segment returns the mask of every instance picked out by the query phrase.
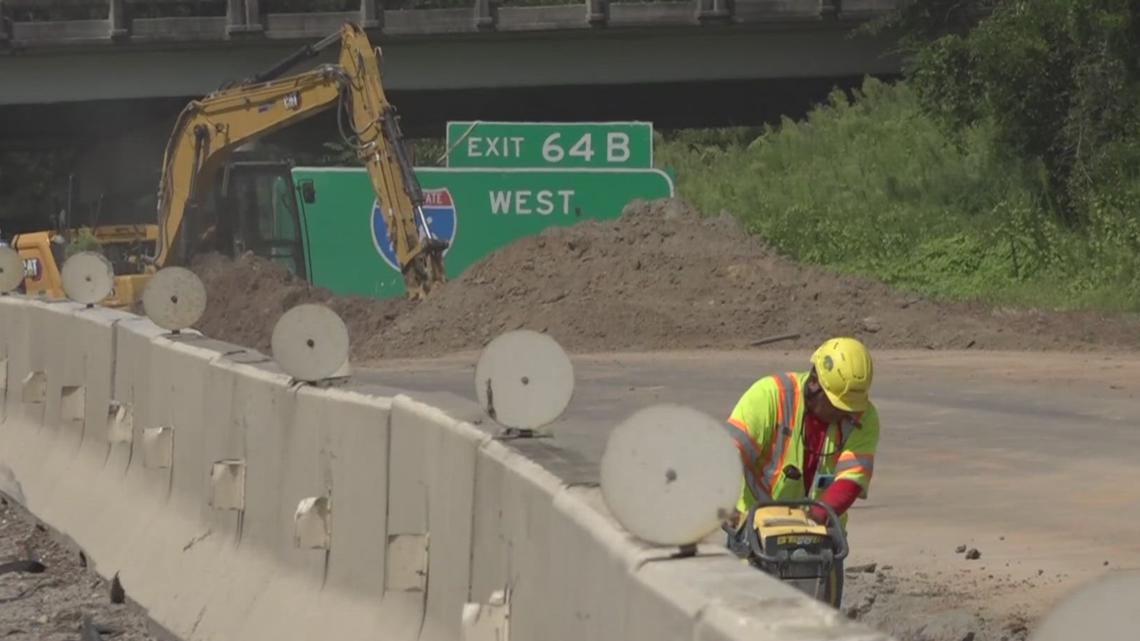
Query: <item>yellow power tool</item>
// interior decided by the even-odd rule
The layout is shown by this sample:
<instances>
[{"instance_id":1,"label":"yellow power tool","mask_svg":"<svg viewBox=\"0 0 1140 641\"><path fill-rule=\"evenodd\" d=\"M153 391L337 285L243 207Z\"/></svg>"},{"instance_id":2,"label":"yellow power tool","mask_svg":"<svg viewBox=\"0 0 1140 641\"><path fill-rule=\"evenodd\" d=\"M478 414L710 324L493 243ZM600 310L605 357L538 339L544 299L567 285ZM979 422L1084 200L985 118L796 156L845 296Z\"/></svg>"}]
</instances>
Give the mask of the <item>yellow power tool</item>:
<instances>
[{"instance_id":1,"label":"yellow power tool","mask_svg":"<svg viewBox=\"0 0 1140 641\"><path fill-rule=\"evenodd\" d=\"M732 551L752 566L790 584L816 599L838 608L842 599L843 581L843 561L849 552L844 529L834 510L822 502L804 499L795 500L758 501L740 521L735 531L726 526ZM827 524L819 524L810 518L807 509L817 505L828 514Z\"/></svg>"}]
</instances>

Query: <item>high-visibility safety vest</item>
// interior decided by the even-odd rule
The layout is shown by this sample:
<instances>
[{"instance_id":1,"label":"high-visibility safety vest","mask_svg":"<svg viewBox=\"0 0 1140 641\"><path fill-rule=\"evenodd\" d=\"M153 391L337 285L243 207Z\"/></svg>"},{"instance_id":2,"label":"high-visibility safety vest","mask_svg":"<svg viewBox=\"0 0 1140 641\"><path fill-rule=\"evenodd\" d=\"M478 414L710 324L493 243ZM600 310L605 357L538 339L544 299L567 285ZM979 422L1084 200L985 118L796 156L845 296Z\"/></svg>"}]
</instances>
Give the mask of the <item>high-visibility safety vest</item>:
<instances>
[{"instance_id":1,"label":"high-visibility safety vest","mask_svg":"<svg viewBox=\"0 0 1140 641\"><path fill-rule=\"evenodd\" d=\"M810 372L792 372L760 378L742 396L730 415L727 428L734 438L745 466L737 509L745 515L758 497L766 500L792 500L806 498L804 483L804 444L805 388ZM876 408L870 404L857 423L830 424L819 456L815 478L834 474L834 480L846 479L856 482L861 488L860 498L868 496L879 435L879 421ZM811 499L819 500L824 490L814 483ZM843 514L840 521L846 528L847 514Z\"/></svg>"}]
</instances>

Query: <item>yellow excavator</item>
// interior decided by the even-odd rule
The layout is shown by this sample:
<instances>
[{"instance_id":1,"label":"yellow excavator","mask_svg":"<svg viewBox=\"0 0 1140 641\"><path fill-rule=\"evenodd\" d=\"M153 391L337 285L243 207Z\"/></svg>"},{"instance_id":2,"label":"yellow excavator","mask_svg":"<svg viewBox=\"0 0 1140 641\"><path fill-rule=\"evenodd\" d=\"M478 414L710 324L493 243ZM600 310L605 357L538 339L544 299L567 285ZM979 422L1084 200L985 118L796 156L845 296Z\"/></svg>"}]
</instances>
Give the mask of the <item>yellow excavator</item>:
<instances>
[{"instance_id":1,"label":"yellow excavator","mask_svg":"<svg viewBox=\"0 0 1140 641\"><path fill-rule=\"evenodd\" d=\"M100 251L111 263L116 274L114 291L102 304L109 307L126 307L141 298L142 288L151 271L143 268L139 258L156 245L158 229L156 225L102 225L86 230L69 230L64 232L42 231L14 235L11 246L18 251L24 263L24 280L18 291L33 296L40 296L56 300L66 298L62 286L61 268L67 258L68 248L82 231L89 231Z\"/></svg>"},{"instance_id":2,"label":"yellow excavator","mask_svg":"<svg viewBox=\"0 0 1140 641\"><path fill-rule=\"evenodd\" d=\"M187 265L196 254L216 251L231 254L244 248L269 257L293 250L293 240L265 240L257 228L265 220L248 220L233 214L237 198L256 192L290 200L296 196L290 187L283 196L279 185L293 186L289 173L280 169L281 163L231 161L237 149L335 106L339 133L366 167L378 201L382 204L390 241L402 271L409 298L422 299L446 279L442 258L448 242L432 236L423 212L424 197L405 146L395 109L387 99L381 81L379 48L373 49L362 27L346 22L338 32L299 50L266 71L227 86L199 100L192 101L181 112L166 147L158 191L157 224L95 227L92 234L115 268L115 289L102 305L128 308L138 301L152 273L168 265ZM13 246L25 261L25 293L59 299L64 297L60 275L68 233L38 232L15 236ZM282 75L298 63L340 42L339 62L287 77ZM270 180L275 189L236 189L233 184L240 180L259 186ZM272 209L272 204L262 203L253 210Z\"/></svg>"}]
</instances>

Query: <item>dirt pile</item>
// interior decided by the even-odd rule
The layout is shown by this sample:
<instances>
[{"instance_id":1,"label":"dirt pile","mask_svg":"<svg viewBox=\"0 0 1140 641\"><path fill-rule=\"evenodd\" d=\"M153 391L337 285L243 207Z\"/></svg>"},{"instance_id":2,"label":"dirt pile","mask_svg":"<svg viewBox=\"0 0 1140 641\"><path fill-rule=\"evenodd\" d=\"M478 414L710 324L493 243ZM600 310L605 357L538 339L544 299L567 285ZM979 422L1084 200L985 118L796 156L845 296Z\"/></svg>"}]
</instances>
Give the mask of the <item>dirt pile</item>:
<instances>
[{"instance_id":1,"label":"dirt pile","mask_svg":"<svg viewBox=\"0 0 1140 641\"><path fill-rule=\"evenodd\" d=\"M211 255L200 258L191 266L207 288L207 308L197 327L208 336L269 353L273 326L284 312L297 305L307 303L325 303L341 316L349 330L353 349L358 351L363 340L387 327L402 313L410 309L412 302L400 299L380 301L372 299L335 296L327 290L314 287L292 275L284 266L250 254L246 254L234 260L218 255Z\"/></svg>"},{"instance_id":2,"label":"dirt pile","mask_svg":"<svg viewBox=\"0 0 1140 641\"><path fill-rule=\"evenodd\" d=\"M838 275L780 258L728 216L703 217L679 199L632 203L617 222L586 221L569 228L555 228L517 242L484 259L422 303L337 298L292 279L282 270L256 258L242 258L236 266L217 257L196 267L210 291L210 311L199 327L211 336L265 349L276 317L292 305L307 301L326 302L343 315L351 330L355 359L426 356L479 348L500 332L524 327L549 333L571 352L706 348L743 349L768 336L798 332L799 338L780 345L797 348L811 347L830 335L855 335L877 348L1078 349L1113 346L1140 347L1140 323L1094 315L992 310L976 305L937 303L894 291L881 283Z\"/></svg>"}]
</instances>

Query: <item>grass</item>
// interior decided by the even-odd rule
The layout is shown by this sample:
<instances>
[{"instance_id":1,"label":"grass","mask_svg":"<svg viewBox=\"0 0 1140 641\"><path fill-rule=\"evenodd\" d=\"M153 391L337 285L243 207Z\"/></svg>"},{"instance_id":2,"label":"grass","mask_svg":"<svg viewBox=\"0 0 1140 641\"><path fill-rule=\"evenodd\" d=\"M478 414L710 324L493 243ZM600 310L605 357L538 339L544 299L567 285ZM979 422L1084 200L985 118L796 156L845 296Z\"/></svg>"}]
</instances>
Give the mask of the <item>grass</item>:
<instances>
[{"instance_id":1,"label":"grass","mask_svg":"<svg viewBox=\"0 0 1140 641\"><path fill-rule=\"evenodd\" d=\"M992 133L984 126L952 134L924 114L906 84L889 85L870 79L852 101L839 91L802 121L786 121L770 128L683 132L658 142L656 164L678 174L678 194L710 214L728 210L780 251L800 261L828 266L843 272L873 277L895 286L938 298L1061 309L1099 309L1109 311L1140 311L1140 224L1133 208L1140 200L1109 194L1089 200L1089 224L1081 230L1065 229L1040 201L1040 168L1003 155L992 143Z\"/></svg>"}]
</instances>

